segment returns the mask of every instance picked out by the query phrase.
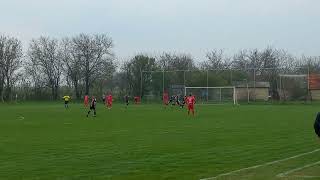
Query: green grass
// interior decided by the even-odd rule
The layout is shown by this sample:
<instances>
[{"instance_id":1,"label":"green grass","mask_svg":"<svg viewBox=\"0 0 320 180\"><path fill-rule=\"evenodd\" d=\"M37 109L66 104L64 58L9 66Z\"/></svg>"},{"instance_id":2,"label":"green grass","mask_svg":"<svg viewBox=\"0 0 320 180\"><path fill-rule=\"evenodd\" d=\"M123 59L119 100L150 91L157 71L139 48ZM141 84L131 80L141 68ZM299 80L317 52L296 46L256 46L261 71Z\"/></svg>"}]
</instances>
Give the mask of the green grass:
<instances>
[{"instance_id":1,"label":"green grass","mask_svg":"<svg viewBox=\"0 0 320 180\"><path fill-rule=\"evenodd\" d=\"M86 111L81 104L71 104L68 110L63 109L63 103L40 103L27 103L15 105L0 105L0 179L156 179L197 179L211 177L227 172L284 158L311 151L320 148L320 141L315 136L312 128L315 116L320 107L316 105L247 105L233 106L229 105L203 106L196 106L197 113L196 117L188 117L185 109L172 108L164 109L159 105L150 105L130 106L126 110L123 105L116 104L111 111L98 104L97 117L86 118ZM315 162L320 160L320 151L305 156L280 163L238 173L223 177L220 179L275 179L277 174ZM307 175L314 175L315 170L311 167L306 169ZM292 177L297 174L302 175L304 170L292 173Z\"/></svg>"}]
</instances>

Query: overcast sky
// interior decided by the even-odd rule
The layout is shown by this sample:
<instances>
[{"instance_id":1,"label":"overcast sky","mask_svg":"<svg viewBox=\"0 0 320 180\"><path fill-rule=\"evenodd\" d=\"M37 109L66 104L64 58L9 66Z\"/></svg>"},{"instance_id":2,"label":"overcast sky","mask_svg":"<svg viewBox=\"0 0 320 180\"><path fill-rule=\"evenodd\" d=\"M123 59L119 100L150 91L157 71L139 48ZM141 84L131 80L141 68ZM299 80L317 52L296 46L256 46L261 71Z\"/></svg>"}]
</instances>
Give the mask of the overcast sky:
<instances>
[{"instance_id":1,"label":"overcast sky","mask_svg":"<svg viewBox=\"0 0 320 180\"><path fill-rule=\"evenodd\" d=\"M270 46L284 49L296 55L320 55L320 0L0 0L0 33L16 36L21 39L26 47L29 40L45 34L56 38L75 35L81 33L105 33L111 36L115 43L114 51L119 59L124 59L139 53L159 54L164 51L187 53L192 55L199 60L204 58L206 52L216 48L225 50L231 54L241 49L254 48L263 48Z\"/></svg>"}]
</instances>

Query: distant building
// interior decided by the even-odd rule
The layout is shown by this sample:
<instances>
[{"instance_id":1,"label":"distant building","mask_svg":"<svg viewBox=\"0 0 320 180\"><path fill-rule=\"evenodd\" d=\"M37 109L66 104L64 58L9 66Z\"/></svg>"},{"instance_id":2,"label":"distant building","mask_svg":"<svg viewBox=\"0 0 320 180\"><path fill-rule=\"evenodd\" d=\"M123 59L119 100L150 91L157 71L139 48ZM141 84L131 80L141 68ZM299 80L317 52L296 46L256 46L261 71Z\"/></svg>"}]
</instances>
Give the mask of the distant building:
<instances>
[{"instance_id":1,"label":"distant building","mask_svg":"<svg viewBox=\"0 0 320 180\"><path fill-rule=\"evenodd\" d=\"M310 94L312 98L312 100L320 100L320 90L310 90Z\"/></svg>"},{"instance_id":2,"label":"distant building","mask_svg":"<svg viewBox=\"0 0 320 180\"><path fill-rule=\"evenodd\" d=\"M237 100L247 100L249 95L249 99L252 100L268 100L270 95L269 92L270 87L270 83L268 82L248 82L248 83L241 81L243 82L234 82L234 86L236 87L236 92Z\"/></svg>"}]
</instances>

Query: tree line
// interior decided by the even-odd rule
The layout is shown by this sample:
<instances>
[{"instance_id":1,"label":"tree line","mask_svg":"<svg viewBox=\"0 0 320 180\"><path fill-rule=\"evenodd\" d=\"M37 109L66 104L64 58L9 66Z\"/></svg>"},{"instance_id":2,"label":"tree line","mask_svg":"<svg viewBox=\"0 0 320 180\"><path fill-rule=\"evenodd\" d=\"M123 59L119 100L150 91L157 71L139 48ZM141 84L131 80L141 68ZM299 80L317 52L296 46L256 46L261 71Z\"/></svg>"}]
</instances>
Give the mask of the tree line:
<instances>
[{"instance_id":1,"label":"tree line","mask_svg":"<svg viewBox=\"0 0 320 180\"><path fill-rule=\"evenodd\" d=\"M4 35L0 35L0 101L12 101L17 97L22 100L58 100L64 94L72 95L73 99L81 99L85 95L94 95L99 96L109 91L115 93L120 97L125 94L133 96L142 96L154 89L163 90L163 81L161 73L143 73L141 72L162 71L197 71L202 72L188 78L189 84L196 85L204 81L204 73L209 69L211 73L209 77L211 86L229 84L233 81L242 80L250 75L249 70L253 68L258 77L263 77L270 82L272 91L277 91L275 84L280 73L302 73L307 69L316 72L320 72L320 57L306 56L296 57L283 50L270 47L261 50L257 49L242 50L232 55L228 55L222 50L215 49L207 53L204 61L195 60L190 54L164 52L161 56L139 54L122 62L118 61L113 51L113 39L105 34L80 34L70 37L66 37L58 39L50 37L41 36L30 41L27 48L23 49L21 41L17 38ZM182 73L174 73L166 79L166 88L171 84L176 84L175 79L182 79ZM220 73L227 70L232 70L232 78L228 77L231 73Z\"/></svg>"}]
</instances>

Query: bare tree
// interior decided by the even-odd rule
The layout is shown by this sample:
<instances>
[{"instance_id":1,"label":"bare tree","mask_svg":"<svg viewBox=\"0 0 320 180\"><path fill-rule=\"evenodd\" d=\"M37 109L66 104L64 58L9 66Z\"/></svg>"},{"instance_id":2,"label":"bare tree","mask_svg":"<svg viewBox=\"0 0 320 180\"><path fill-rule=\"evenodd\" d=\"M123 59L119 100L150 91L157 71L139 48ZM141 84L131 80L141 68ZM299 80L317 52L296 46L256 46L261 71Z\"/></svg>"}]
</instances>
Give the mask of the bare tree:
<instances>
[{"instance_id":1,"label":"bare tree","mask_svg":"<svg viewBox=\"0 0 320 180\"><path fill-rule=\"evenodd\" d=\"M28 52L28 55L31 61L32 66L43 73L45 75L47 84L51 89L51 94L53 99L56 100L58 97L58 93L60 82L61 75L62 71L62 68L58 45L58 41L54 39L51 39L47 37L41 37L38 39L33 39L30 44Z\"/></svg>"},{"instance_id":2,"label":"bare tree","mask_svg":"<svg viewBox=\"0 0 320 180\"><path fill-rule=\"evenodd\" d=\"M161 55L157 63L160 68L166 71L169 70L190 70L195 68L194 60L190 55L184 54L177 54L163 53L165 54Z\"/></svg>"},{"instance_id":3,"label":"bare tree","mask_svg":"<svg viewBox=\"0 0 320 180\"><path fill-rule=\"evenodd\" d=\"M74 45L76 54L81 58L81 64L83 71L85 87L85 94L89 94L90 87L94 84L93 83L100 74L101 67L103 67L104 63L110 60L113 55L111 52L111 48L113 47L113 42L111 38L104 34L89 35L85 34L81 34L71 39Z\"/></svg>"},{"instance_id":4,"label":"bare tree","mask_svg":"<svg viewBox=\"0 0 320 180\"><path fill-rule=\"evenodd\" d=\"M47 82L46 81L45 75L43 71L39 71L38 65L31 61L27 61L24 66L25 72L25 76L30 80L29 85L32 87L30 87L32 90L31 96L36 99L40 97L41 97L43 93L42 93L43 91L46 87ZM36 96L37 98L35 98Z\"/></svg>"},{"instance_id":5,"label":"bare tree","mask_svg":"<svg viewBox=\"0 0 320 180\"><path fill-rule=\"evenodd\" d=\"M246 50L242 50L238 52L239 53L234 54L231 64L231 67L234 69L241 69L245 70L247 67L248 62L249 64L248 53Z\"/></svg>"},{"instance_id":6,"label":"bare tree","mask_svg":"<svg viewBox=\"0 0 320 180\"><path fill-rule=\"evenodd\" d=\"M224 55L224 54L223 50L211 50L213 51L209 52L206 54L207 60L201 63L200 64L201 69L224 69L229 67L230 65L230 59Z\"/></svg>"},{"instance_id":7,"label":"bare tree","mask_svg":"<svg viewBox=\"0 0 320 180\"><path fill-rule=\"evenodd\" d=\"M135 96L141 96L145 95L143 93L146 88L148 88L148 85L150 85L151 78L151 74L145 73L140 72L143 71L149 71L156 70L157 67L155 58L147 55L139 54L141 55L137 55L128 61L126 61L123 65L122 69L124 73L124 76L125 84L127 84L127 88L128 92ZM141 86L140 88L141 83L143 83L142 90L142 95L141 92ZM142 74L142 78L141 80L141 76Z\"/></svg>"},{"instance_id":8,"label":"bare tree","mask_svg":"<svg viewBox=\"0 0 320 180\"><path fill-rule=\"evenodd\" d=\"M259 50L257 49L252 49L254 50L250 50L248 53L248 61L249 59L248 66L246 67L251 68L262 68L262 64L263 66L261 59L261 54Z\"/></svg>"},{"instance_id":9,"label":"bare tree","mask_svg":"<svg viewBox=\"0 0 320 180\"><path fill-rule=\"evenodd\" d=\"M4 101L3 97L4 93L3 95L4 85L4 78L5 80L4 73L4 61L5 53L4 55L5 51L5 44L6 38L4 36L0 36L0 94L1 98L0 100L3 101Z\"/></svg>"},{"instance_id":10,"label":"bare tree","mask_svg":"<svg viewBox=\"0 0 320 180\"><path fill-rule=\"evenodd\" d=\"M16 74L15 73L18 69L20 67L22 54L22 48L21 41L15 38L6 36L0 36L0 88L1 98L0 96L1 101L4 101L4 99L10 100L12 88Z\"/></svg>"},{"instance_id":11,"label":"bare tree","mask_svg":"<svg viewBox=\"0 0 320 180\"><path fill-rule=\"evenodd\" d=\"M113 88L113 76L116 71L116 65L112 58L109 60L103 63L97 75L97 77L94 85L97 89L99 94L102 94L106 92L106 90L112 90Z\"/></svg>"},{"instance_id":12,"label":"bare tree","mask_svg":"<svg viewBox=\"0 0 320 180\"><path fill-rule=\"evenodd\" d=\"M82 71L83 71L81 58L82 58L80 51L77 50L75 45L71 39L67 38L66 38L62 40L61 45L61 56L63 63L64 70L67 77L71 79L77 99L81 98L80 84L83 77L84 77Z\"/></svg>"}]
</instances>

